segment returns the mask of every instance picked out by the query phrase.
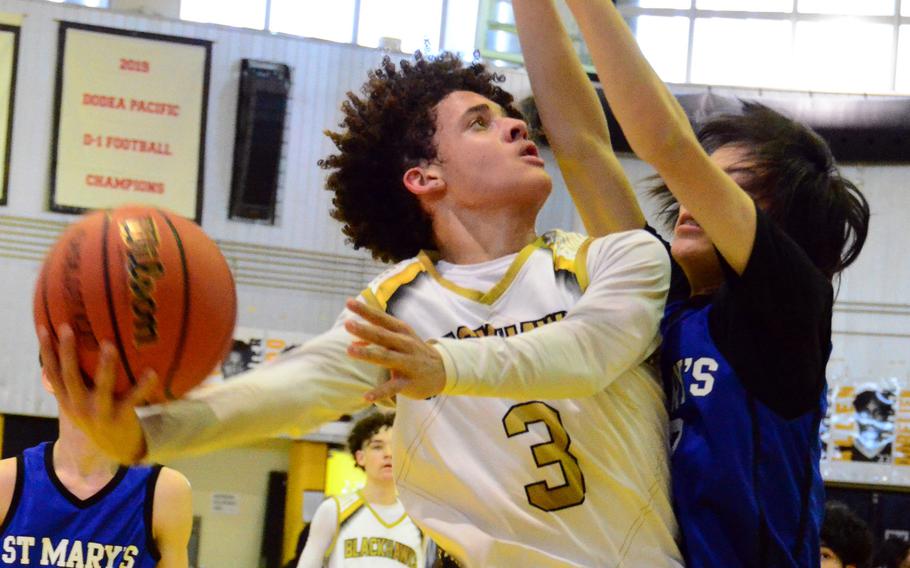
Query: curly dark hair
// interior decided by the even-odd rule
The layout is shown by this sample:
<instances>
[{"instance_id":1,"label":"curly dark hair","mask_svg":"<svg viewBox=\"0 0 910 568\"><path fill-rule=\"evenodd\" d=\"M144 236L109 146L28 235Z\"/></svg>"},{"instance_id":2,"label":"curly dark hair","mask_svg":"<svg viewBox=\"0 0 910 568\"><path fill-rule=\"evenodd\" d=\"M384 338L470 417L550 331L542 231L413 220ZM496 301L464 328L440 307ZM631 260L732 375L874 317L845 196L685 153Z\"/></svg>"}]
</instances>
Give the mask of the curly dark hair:
<instances>
[{"instance_id":1,"label":"curly dark hair","mask_svg":"<svg viewBox=\"0 0 910 568\"><path fill-rule=\"evenodd\" d=\"M471 91L486 97L501 106L509 117L521 118L521 113L512 105L513 97L495 84L505 80L501 75L489 72L480 62L464 66L456 54L444 53L436 57L425 57L417 51L413 62L401 60L400 71L387 55L378 69L370 71L368 80L361 89L362 97L350 92L341 107L344 116L339 132L325 131L339 151L319 161L319 166L332 172L327 177L327 190L334 192L332 217L344 224L343 232L355 249L367 248L375 258L387 262L396 262L414 256L422 249L436 249L431 220L415 196L404 187L402 176L408 169L437 159L437 149L433 141L436 130L436 105L449 94L456 91Z\"/></svg>"},{"instance_id":2,"label":"curly dark hair","mask_svg":"<svg viewBox=\"0 0 910 568\"><path fill-rule=\"evenodd\" d=\"M724 146L744 147L752 164L752 175L742 188L763 205L763 210L802 248L817 267L830 279L851 264L858 256L866 240L870 214L869 205L860 190L849 180L842 176L826 142L810 128L758 103L743 102L742 112L738 114L725 114L710 118L698 130L698 140L709 154ZM662 222L672 227L678 215L678 204L665 185L659 185L650 191L650 195L657 198Z\"/></svg>"},{"instance_id":3,"label":"curly dark hair","mask_svg":"<svg viewBox=\"0 0 910 568\"><path fill-rule=\"evenodd\" d=\"M837 501L829 501L825 507L825 514L820 534L821 545L830 548L838 557L844 566L851 564L861 568L868 568L873 550L873 536L867 524L844 503Z\"/></svg>"},{"instance_id":4,"label":"curly dark hair","mask_svg":"<svg viewBox=\"0 0 910 568\"><path fill-rule=\"evenodd\" d=\"M358 451L362 450L369 440L384 428L391 428L394 422L395 414L375 411L358 421L353 427L350 433L347 441L349 450L353 456ZM363 469L358 463L357 467Z\"/></svg>"}]
</instances>

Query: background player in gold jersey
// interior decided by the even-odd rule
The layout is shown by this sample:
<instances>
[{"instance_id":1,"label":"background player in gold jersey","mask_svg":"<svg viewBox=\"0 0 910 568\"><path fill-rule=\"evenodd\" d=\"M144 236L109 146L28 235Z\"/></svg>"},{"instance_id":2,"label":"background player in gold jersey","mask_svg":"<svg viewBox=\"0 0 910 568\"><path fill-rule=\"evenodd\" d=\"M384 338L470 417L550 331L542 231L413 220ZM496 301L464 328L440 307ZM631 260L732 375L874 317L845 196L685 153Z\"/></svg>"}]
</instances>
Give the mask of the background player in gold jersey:
<instances>
[{"instance_id":1,"label":"background player in gold jersey","mask_svg":"<svg viewBox=\"0 0 910 568\"><path fill-rule=\"evenodd\" d=\"M310 525L309 536L296 568L318 568L404 566L421 568L425 565L426 542L421 532L406 514L403 506L398 499L392 469L391 430L395 414L374 412L359 420L354 426L348 439L348 446L357 464L365 473L366 481L363 488L352 494L330 497L319 506Z\"/></svg>"}]
</instances>

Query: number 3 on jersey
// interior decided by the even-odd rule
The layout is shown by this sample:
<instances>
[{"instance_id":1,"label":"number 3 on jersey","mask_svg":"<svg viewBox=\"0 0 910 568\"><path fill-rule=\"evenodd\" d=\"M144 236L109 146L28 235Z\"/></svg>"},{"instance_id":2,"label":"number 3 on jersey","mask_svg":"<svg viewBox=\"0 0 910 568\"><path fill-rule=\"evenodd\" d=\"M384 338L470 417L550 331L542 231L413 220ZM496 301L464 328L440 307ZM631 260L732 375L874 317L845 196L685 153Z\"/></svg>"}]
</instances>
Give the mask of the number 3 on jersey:
<instances>
[{"instance_id":1,"label":"number 3 on jersey","mask_svg":"<svg viewBox=\"0 0 910 568\"><path fill-rule=\"evenodd\" d=\"M531 451L537 466L542 467L553 464L559 464L565 481L561 486L549 487L546 481L539 481L524 486L530 504L544 511L551 512L582 504L585 499L585 480L576 458L569 450L571 441L562 424L559 411L538 400L512 406L503 417L503 425L508 438L526 433L530 424L540 422L544 424L549 433L550 441L532 445Z\"/></svg>"}]
</instances>

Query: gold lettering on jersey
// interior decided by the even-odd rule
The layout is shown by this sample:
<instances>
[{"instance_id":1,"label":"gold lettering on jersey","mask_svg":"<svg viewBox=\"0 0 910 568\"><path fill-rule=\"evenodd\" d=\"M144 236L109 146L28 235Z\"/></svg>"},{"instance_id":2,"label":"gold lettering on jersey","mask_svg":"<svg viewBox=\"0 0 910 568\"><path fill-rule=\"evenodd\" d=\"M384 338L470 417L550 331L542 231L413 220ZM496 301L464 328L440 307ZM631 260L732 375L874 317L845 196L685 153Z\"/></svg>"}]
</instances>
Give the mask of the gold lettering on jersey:
<instances>
[{"instance_id":1,"label":"gold lettering on jersey","mask_svg":"<svg viewBox=\"0 0 910 568\"><path fill-rule=\"evenodd\" d=\"M571 440L563 425L559 411L542 401L530 401L512 406L503 418L503 426L509 438L527 433L529 425L535 423L543 423L551 437L549 442L535 444L530 448L536 464L540 468L553 464L559 464L565 482L552 488L545 480L525 485L526 494L530 504L544 511L550 512L580 505L585 501L586 487L584 477L576 457L570 450Z\"/></svg>"},{"instance_id":2,"label":"gold lettering on jersey","mask_svg":"<svg viewBox=\"0 0 910 568\"><path fill-rule=\"evenodd\" d=\"M362 537L361 539L353 538L344 540L344 558L377 557L386 558L412 568L417 568L417 554L413 549L405 544L387 538L377 537Z\"/></svg>"},{"instance_id":3,"label":"gold lettering on jersey","mask_svg":"<svg viewBox=\"0 0 910 568\"><path fill-rule=\"evenodd\" d=\"M32 553L37 543L35 536L9 535L2 540L2 554L0 558L5 564L24 566L49 566L73 568L133 568L139 553L138 547L134 545L125 547L75 539L60 539L55 541L47 537L42 537L38 548ZM38 554L40 548L40 558Z\"/></svg>"},{"instance_id":4,"label":"gold lettering on jersey","mask_svg":"<svg viewBox=\"0 0 910 568\"><path fill-rule=\"evenodd\" d=\"M120 223L120 236L127 249L128 271L128 285L132 295L131 306L134 318L133 323L133 340L137 347L157 341L158 337L157 320L157 305L154 295L156 282L165 272L163 264L160 260L158 249L159 243L159 236L156 224L151 217L123 219Z\"/></svg>"},{"instance_id":5,"label":"gold lettering on jersey","mask_svg":"<svg viewBox=\"0 0 910 568\"><path fill-rule=\"evenodd\" d=\"M562 320L566 316L566 311L558 311L546 315L539 319L512 324L497 328L488 323L485 323L477 328L473 328L463 325L457 327L455 331L447 333L444 337L462 339L494 336L505 337L510 337L518 334L527 332L542 326Z\"/></svg>"}]
</instances>

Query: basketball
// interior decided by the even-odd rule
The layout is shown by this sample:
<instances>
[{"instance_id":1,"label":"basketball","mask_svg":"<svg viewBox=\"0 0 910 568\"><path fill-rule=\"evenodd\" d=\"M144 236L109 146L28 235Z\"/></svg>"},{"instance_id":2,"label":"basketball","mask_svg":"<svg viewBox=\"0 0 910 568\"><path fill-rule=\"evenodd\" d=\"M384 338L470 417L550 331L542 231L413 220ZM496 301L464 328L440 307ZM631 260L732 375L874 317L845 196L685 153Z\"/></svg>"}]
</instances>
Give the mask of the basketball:
<instances>
[{"instance_id":1,"label":"basketball","mask_svg":"<svg viewBox=\"0 0 910 568\"><path fill-rule=\"evenodd\" d=\"M194 223L169 211L143 206L125 206L116 209L89 213L67 228L46 256L34 293L34 315L36 326L45 326L57 345L56 327L69 322L76 336L79 366L86 380L90 380L99 361L101 341L110 341L120 354L114 395L122 395L140 380L147 368L158 373L157 392L149 399L155 401L177 398L204 380L229 351L236 317L236 293L231 272L217 245Z\"/></svg>"}]
</instances>

